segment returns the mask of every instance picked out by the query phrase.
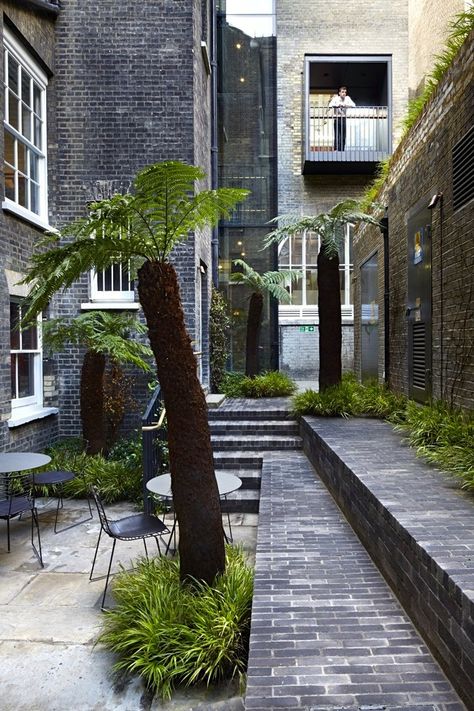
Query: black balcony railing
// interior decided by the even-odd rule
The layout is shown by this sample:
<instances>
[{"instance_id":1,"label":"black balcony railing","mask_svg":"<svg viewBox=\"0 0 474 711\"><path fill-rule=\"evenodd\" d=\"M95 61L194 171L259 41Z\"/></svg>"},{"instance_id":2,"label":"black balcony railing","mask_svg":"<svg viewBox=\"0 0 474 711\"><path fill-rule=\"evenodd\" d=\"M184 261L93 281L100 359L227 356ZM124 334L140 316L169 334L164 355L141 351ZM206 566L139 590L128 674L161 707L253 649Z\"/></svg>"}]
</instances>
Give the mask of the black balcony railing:
<instances>
[{"instance_id":1,"label":"black balcony railing","mask_svg":"<svg viewBox=\"0 0 474 711\"><path fill-rule=\"evenodd\" d=\"M387 106L364 106L346 109L345 116L341 117L335 115L335 109L320 104L310 103L307 129L306 152L305 160L321 163L347 162L366 163L376 163L384 159L390 153L390 130L389 111Z\"/></svg>"}]
</instances>

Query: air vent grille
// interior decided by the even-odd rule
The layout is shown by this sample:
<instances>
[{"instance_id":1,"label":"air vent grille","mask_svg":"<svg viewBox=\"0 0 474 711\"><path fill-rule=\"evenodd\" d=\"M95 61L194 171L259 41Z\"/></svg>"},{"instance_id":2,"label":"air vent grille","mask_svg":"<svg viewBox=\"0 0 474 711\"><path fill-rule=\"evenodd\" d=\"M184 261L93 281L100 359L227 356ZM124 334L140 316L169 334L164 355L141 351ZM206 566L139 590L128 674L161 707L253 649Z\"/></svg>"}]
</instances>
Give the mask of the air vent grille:
<instances>
[{"instance_id":1,"label":"air vent grille","mask_svg":"<svg viewBox=\"0 0 474 711\"><path fill-rule=\"evenodd\" d=\"M452 154L453 168L453 210L457 210L469 202L474 196L474 125L468 132L453 148Z\"/></svg>"},{"instance_id":2,"label":"air vent grille","mask_svg":"<svg viewBox=\"0 0 474 711\"><path fill-rule=\"evenodd\" d=\"M413 326L413 386L424 390L426 386L426 356L425 333L425 323L415 323Z\"/></svg>"}]
</instances>

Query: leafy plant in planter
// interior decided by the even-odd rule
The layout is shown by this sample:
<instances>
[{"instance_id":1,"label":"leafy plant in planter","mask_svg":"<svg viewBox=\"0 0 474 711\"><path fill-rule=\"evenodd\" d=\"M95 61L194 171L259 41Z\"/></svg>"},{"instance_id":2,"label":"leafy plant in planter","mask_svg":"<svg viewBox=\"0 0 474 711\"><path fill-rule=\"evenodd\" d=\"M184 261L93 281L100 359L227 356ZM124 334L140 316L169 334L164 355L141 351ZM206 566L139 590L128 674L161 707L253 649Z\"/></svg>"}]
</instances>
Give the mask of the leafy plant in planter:
<instances>
[{"instance_id":1,"label":"leafy plant in planter","mask_svg":"<svg viewBox=\"0 0 474 711\"><path fill-rule=\"evenodd\" d=\"M107 613L99 641L118 656L115 670L141 675L148 686L159 691L163 698L169 698L174 687L179 684L190 685L202 682L208 684L242 675L246 671L253 585L253 572L246 564L242 551L234 547L226 546L227 561L226 570L212 586L196 581L194 586L180 586L179 561L167 558L142 559L132 572L123 571L114 579L113 588L116 607Z\"/></svg>"}]
</instances>

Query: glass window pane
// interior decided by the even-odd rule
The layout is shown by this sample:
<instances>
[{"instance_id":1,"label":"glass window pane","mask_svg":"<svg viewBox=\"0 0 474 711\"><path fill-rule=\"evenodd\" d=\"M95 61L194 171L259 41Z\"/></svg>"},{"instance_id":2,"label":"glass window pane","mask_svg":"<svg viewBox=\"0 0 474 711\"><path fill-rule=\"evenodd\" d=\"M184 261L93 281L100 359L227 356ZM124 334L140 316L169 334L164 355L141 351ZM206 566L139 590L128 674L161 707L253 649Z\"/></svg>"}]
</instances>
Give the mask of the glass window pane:
<instances>
[{"instance_id":1,"label":"glass window pane","mask_svg":"<svg viewBox=\"0 0 474 711\"><path fill-rule=\"evenodd\" d=\"M104 287L104 280L103 271L101 271L97 273L97 287L98 291L103 291Z\"/></svg>"},{"instance_id":2,"label":"glass window pane","mask_svg":"<svg viewBox=\"0 0 474 711\"><path fill-rule=\"evenodd\" d=\"M17 356L12 353L11 360L11 395L12 399L18 397L17 392L16 380L17 366Z\"/></svg>"},{"instance_id":3,"label":"glass window pane","mask_svg":"<svg viewBox=\"0 0 474 711\"><path fill-rule=\"evenodd\" d=\"M18 95L18 74L19 64L9 53L8 58L8 85L12 91Z\"/></svg>"},{"instance_id":4,"label":"glass window pane","mask_svg":"<svg viewBox=\"0 0 474 711\"><path fill-rule=\"evenodd\" d=\"M341 305L343 305L346 303L345 296L345 274L344 270L340 270L340 291Z\"/></svg>"},{"instance_id":5,"label":"glass window pane","mask_svg":"<svg viewBox=\"0 0 474 711\"><path fill-rule=\"evenodd\" d=\"M19 130L19 120L18 103L18 99L10 92L8 92L9 119L8 122L11 126L18 130Z\"/></svg>"},{"instance_id":6,"label":"glass window pane","mask_svg":"<svg viewBox=\"0 0 474 711\"><path fill-rule=\"evenodd\" d=\"M37 349L38 340L37 337L37 326L32 326L22 331L22 350L32 350Z\"/></svg>"},{"instance_id":7,"label":"glass window pane","mask_svg":"<svg viewBox=\"0 0 474 711\"><path fill-rule=\"evenodd\" d=\"M28 207L27 202L27 181L25 177L18 175L18 203L24 207Z\"/></svg>"},{"instance_id":8,"label":"glass window pane","mask_svg":"<svg viewBox=\"0 0 474 711\"><path fill-rule=\"evenodd\" d=\"M5 164L4 168L5 190L5 197L11 200L15 201L15 196L14 171L12 168Z\"/></svg>"},{"instance_id":9,"label":"glass window pane","mask_svg":"<svg viewBox=\"0 0 474 711\"><path fill-rule=\"evenodd\" d=\"M34 395L34 354L18 354L17 358L18 366L18 397L26 397Z\"/></svg>"},{"instance_id":10,"label":"glass window pane","mask_svg":"<svg viewBox=\"0 0 474 711\"><path fill-rule=\"evenodd\" d=\"M274 33L274 21L272 15L231 15L227 14L226 19L230 26L240 29L248 36L252 38L263 37L271 37Z\"/></svg>"},{"instance_id":11,"label":"glass window pane","mask_svg":"<svg viewBox=\"0 0 474 711\"><path fill-rule=\"evenodd\" d=\"M24 105L22 105L22 132L25 137L29 140L31 139L31 111Z\"/></svg>"},{"instance_id":12,"label":"glass window pane","mask_svg":"<svg viewBox=\"0 0 474 711\"><path fill-rule=\"evenodd\" d=\"M121 274L122 282L122 289L127 291L128 290L132 290L133 288L133 283L130 279L130 273L127 262L121 265L122 276Z\"/></svg>"},{"instance_id":13,"label":"glass window pane","mask_svg":"<svg viewBox=\"0 0 474 711\"><path fill-rule=\"evenodd\" d=\"M32 182L30 182L30 208L35 214L39 214L40 210L39 193L39 184Z\"/></svg>"},{"instance_id":14,"label":"glass window pane","mask_svg":"<svg viewBox=\"0 0 474 711\"><path fill-rule=\"evenodd\" d=\"M36 114L41 117L41 90L39 86L33 81L33 109Z\"/></svg>"},{"instance_id":15,"label":"glass window pane","mask_svg":"<svg viewBox=\"0 0 474 711\"><path fill-rule=\"evenodd\" d=\"M287 238L284 243L281 246L279 253L279 264L283 267L288 267L289 265L289 242Z\"/></svg>"},{"instance_id":16,"label":"glass window pane","mask_svg":"<svg viewBox=\"0 0 474 711\"><path fill-rule=\"evenodd\" d=\"M317 235L312 234L308 234L306 240L306 265L316 265L319 249L319 239Z\"/></svg>"},{"instance_id":17,"label":"glass window pane","mask_svg":"<svg viewBox=\"0 0 474 711\"><path fill-rule=\"evenodd\" d=\"M34 138L33 142L36 147L40 149L42 148L42 121L35 116L34 119Z\"/></svg>"},{"instance_id":18,"label":"glass window pane","mask_svg":"<svg viewBox=\"0 0 474 711\"><path fill-rule=\"evenodd\" d=\"M291 238L291 262L292 266L302 266L302 235L296 235Z\"/></svg>"},{"instance_id":19,"label":"glass window pane","mask_svg":"<svg viewBox=\"0 0 474 711\"><path fill-rule=\"evenodd\" d=\"M17 143L18 159L17 167L23 174L27 175L27 150L26 145L18 141Z\"/></svg>"},{"instance_id":20,"label":"glass window pane","mask_svg":"<svg viewBox=\"0 0 474 711\"><path fill-rule=\"evenodd\" d=\"M292 295L291 304L296 305L302 305L303 301L303 288L302 277L300 277L293 282L292 289Z\"/></svg>"},{"instance_id":21,"label":"glass window pane","mask_svg":"<svg viewBox=\"0 0 474 711\"><path fill-rule=\"evenodd\" d=\"M317 269L307 269L306 272L306 305L316 305L318 302L317 274Z\"/></svg>"},{"instance_id":22,"label":"glass window pane","mask_svg":"<svg viewBox=\"0 0 474 711\"><path fill-rule=\"evenodd\" d=\"M10 304L10 344L12 350L16 350L20 348L20 332L18 327L19 325L19 304L12 302Z\"/></svg>"},{"instance_id":23,"label":"glass window pane","mask_svg":"<svg viewBox=\"0 0 474 711\"><path fill-rule=\"evenodd\" d=\"M31 151L29 151L29 176L33 181L38 181L38 165L39 161L37 155Z\"/></svg>"},{"instance_id":24,"label":"glass window pane","mask_svg":"<svg viewBox=\"0 0 474 711\"><path fill-rule=\"evenodd\" d=\"M111 266L112 274L112 281L113 283L112 290L117 291L121 290L121 264L115 264Z\"/></svg>"},{"instance_id":25,"label":"glass window pane","mask_svg":"<svg viewBox=\"0 0 474 711\"><path fill-rule=\"evenodd\" d=\"M7 131L4 131L4 141L5 159L10 165L15 166L15 153L14 155L15 140L11 134Z\"/></svg>"},{"instance_id":26,"label":"glass window pane","mask_svg":"<svg viewBox=\"0 0 474 711\"><path fill-rule=\"evenodd\" d=\"M31 82L30 76L26 72L23 68L22 71L22 83L21 81L22 92L21 97L24 103L29 107L31 106L30 88Z\"/></svg>"},{"instance_id":27,"label":"glass window pane","mask_svg":"<svg viewBox=\"0 0 474 711\"><path fill-rule=\"evenodd\" d=\"M103 271L104 279L104 290L109 292L112 288L112 276L111 269L110 267Z\"/></svg>"}]
</instances>

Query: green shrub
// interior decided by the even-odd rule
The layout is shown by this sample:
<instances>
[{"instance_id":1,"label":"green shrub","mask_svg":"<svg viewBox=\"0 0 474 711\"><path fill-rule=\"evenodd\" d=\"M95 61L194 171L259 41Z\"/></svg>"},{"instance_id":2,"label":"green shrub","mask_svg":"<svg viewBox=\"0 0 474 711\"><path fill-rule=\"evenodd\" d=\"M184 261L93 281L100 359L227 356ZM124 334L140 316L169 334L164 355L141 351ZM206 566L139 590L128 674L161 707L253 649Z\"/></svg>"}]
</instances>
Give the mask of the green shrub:
<instances>
[{"instance_id":1,"label":"green shrub","mask_svg":"<svg viewBox=\"0 0 474 711\"><path fill-rule=\"evenodd\" d=\"M296 390L296 384L289 376L284 373L277 371L269 371L251 378L239 373L227 373L222 384L222 391L229 397L258 398L288 396L293 394Z\"/></svg>"},{"instance_id":2,"label":"green shrub","mask_svg":"<svg viewBox=\"0 0 474 711\"><path fill-rule=\"evenodd\" d=\"M410 445L416 448L417 454L461 479L464 488L474 490L474 418L472 414L452 407L442 402L438 402L425 406L421 406L413 402L408 402L406 409L405 420L396 424L396 429L407 434L407 438Z\"/></svg>"},{"instance_id":3,"label":"green shrub","mask_svg":"<svg viewBox=\"0 0 474 711\"><path fill-rule=\"evenodd\" d=\"M47 448L47 452L52 458L46 469L61 469L73 471L80 475L64 485L64 495L76 498L85 498L91 485L97 486L105 502L110 503L123 500L134 501L140 501L142 496L142 469L141 458L136 457L135 462L131 455L123 460L107 459L100 455L88 456L81 450L79 441L71 438ZM114 451L119 452L119 444Z\"/></svg>"},{"instance_id":4,"label":"green shrub","mask_svg":"<svg viewBox=\"0 0 474 711\"><path fill-rule=\"evenodd\" d=\"M163 698L169 698L174 687L179 684L188 685L203 682L207 684L243 675L246 669L253 583L253 573L245 563L243 550L227 546L227 566L224 574L218 578L213 587L196 582L192 585L182 586L179 579L179 561L175 558L141 559L133 572L122 571L114 580L113 587L116 607L107 613L99 641L119 657L115 667L117 671L135 673L143 677L148 686L160 692Z\"/></svg>"},{"instance_id":5,"label":"green shrub","mask_svg":"<svg viewBox=\"0 0 474 711\"><path fill-rule=\"evenodd\" d=\"M367 415L380 418L395 417L405 410L406 398L390 391L383 385L373 382L363 385L358 382L353 373L348 373L343 376L341 384L327 389L320 393L310 390L296 395L293 400L293 411L299 415L336 416L343 417Z\"/></svg>"},{"instance_id":6,"label":"green shrub","mask_svg":"<svg viewBox=\"0 0 474 711\"><path fill-rule=\"evenodd\" d=\"M220 392L221 384L225 374L225 366L230 353L229 342L229 336L231 321L229 315L229 306L221 293L213 287L211 295L211 302L209 318L210 372L211 370L211 388L212 392Z\"/></svg>"}]
</instances>

